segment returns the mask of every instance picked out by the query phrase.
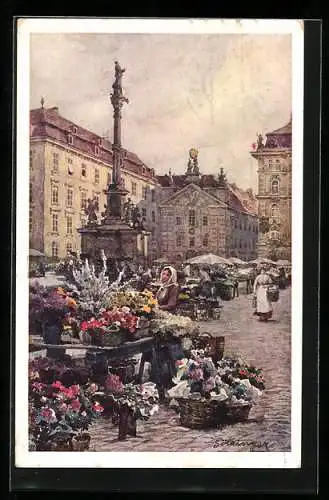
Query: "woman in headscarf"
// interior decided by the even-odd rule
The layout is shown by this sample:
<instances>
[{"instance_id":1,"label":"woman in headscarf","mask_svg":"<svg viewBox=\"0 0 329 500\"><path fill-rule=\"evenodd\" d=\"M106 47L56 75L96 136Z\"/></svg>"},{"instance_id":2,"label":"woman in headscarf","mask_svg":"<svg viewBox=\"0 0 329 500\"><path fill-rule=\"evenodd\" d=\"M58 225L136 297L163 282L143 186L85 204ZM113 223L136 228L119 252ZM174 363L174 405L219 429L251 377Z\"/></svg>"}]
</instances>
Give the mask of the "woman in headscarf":
<instances>
[{"instance_id":1,"label":"woman in headscarf","mask_svg":"<svg viewBox=\"0 0 329 500\"><path fill-rule=\"evenodd\" d=\"M255 279L253 292L256 299L256 308L254 314L258 316L260 321L266 321L272 317L273 311L272 305L268 297L267 292L268 288L272 283L272 279L266 271L266 267L262 267L259 274Z\"/></svg>"},{"instance_id":2,"label":"woman in headscarf","mask_svg":"<svg viewBox=\"0 0 329 500\"><path fill-rule=\"evenodd\" d=\"M178 301L179 290L179 286L177 280L177 273L174 267L170 266L165 266L162 270L160 276L160 282L161 284L156 296L160 309L172 312L176 309Z\"/></svg>"}]
</instances>

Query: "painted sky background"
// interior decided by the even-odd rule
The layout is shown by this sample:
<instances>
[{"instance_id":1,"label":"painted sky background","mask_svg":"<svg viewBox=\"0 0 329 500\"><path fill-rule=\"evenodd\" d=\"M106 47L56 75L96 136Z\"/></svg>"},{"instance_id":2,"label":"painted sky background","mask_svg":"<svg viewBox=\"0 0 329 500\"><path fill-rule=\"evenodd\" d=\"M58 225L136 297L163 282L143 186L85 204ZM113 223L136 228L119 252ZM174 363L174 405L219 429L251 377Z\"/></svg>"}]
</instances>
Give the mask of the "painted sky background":
<instances>
[{"instance_id":1,"label":"painted sky background","mask_svg":"<svg viewBox=\"0 0 329 500\"><path fill-rule=\"evenodd\" d=\"M30 109L40 107L41 96L45 97L45 107L58 106L61 115L100 135L107 135L112 139L113 118L108 96L114 77L114 60L118 59L126 71L123 78L123 84L130 102L124 107L122 129L123 146L136 154L159 174L185 172L190 147L199 148L199 165L202 173L218 173L222 165L230 180L243 188L251 187L257 192L257 166L249 152L258 132L263 134L287 124L291 110L291 35L215 35L51 34L32 34L31 41Z\"/></svg>"}]
</instances>

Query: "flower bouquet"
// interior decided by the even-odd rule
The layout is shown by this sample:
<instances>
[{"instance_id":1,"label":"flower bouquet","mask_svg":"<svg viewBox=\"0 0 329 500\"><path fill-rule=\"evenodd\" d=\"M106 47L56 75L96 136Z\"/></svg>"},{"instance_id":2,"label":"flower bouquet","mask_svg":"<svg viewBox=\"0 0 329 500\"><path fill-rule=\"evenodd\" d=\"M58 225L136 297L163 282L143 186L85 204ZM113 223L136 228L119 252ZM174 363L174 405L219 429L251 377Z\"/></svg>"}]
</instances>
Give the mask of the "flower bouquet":
<instances>
[{"instance_id":1,"label":"flower bouquet","mask_svg":"<svg viewBox=\"0 0 329 500\"><path fill-rule=\"evenodd\" d=\"M97 388L94 384L83 388L78 385L73 385L69 387L64 386L59 380L51 384L45 384L35 379L30 380L29 399L29 437L35 451L83 451L89 448L90 436L87 432L92 421L102 413L103 409L99 403L93 401L93 396Z\"/></svg>"},{"instance_id":2,"label":"flower bouquet","mask_svg":"<svg viewBox=\"0 0 329 500\"><path fill-rule=\"evenodd\" d=\"M148 291L139 292L133 291L126 292L122 291L111 293L108 299L107 309L115 309L119 308L128 307L131 312L135 315L140 317L144 317L150 320L154 315L155 311L157 307L157 301L153 296L152 292Z\"/></svg>"},{"instance_id":3,"label":"flower bouquet","mask_svg":"<svg viewBox=\"0 0 329 500\"><path fill-rule=\"evenodd\" d=\"M188 317L177 315L172 314L166 311L158 310L156 313L156 317L150 321L150 333L155 336L159 339L166 341L166 340L177 339L184 337L193 337L199 334L199 326Z\"/></svg>"}]
</instances>

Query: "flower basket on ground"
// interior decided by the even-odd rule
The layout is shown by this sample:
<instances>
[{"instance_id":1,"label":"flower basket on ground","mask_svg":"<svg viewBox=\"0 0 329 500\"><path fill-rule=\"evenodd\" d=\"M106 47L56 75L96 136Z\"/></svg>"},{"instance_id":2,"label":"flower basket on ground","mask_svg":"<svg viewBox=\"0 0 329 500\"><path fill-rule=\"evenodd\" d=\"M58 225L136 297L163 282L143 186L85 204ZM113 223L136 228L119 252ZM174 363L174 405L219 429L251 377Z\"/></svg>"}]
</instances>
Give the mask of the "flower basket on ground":
<instances>
[{"instance_id":1,"label":"flower basket on ground","mask_svg":"<svg viewBox=\"0 0 329 500\"><path fill-rule=\"evenodd\" d=\"M227 357L218 362L218 368L216 368L212 360L203 349L191 350L190 359L184 359L176 362L177 374L173 379L175 386L168 391L168 395L178 403L182 425L193 428L204 428L247 420L252 406L261 395L260 387L265 388L264 381L260 375L260 370L247 371L248 366L240 360ZM252 366L248 368L253 370ZM241 378L235 375L239 374Z\"/></svg>"}]
</instances>

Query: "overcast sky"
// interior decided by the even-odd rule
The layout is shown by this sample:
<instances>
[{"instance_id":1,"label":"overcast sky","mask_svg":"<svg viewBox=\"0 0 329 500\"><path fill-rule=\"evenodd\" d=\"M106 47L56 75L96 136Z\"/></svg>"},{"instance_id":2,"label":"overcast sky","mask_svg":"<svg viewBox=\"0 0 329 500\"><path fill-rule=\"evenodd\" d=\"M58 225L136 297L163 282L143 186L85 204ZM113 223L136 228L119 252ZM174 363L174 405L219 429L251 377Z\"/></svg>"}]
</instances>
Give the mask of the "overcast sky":
<instances>
[{"instance_id":1,"label":"overcast sky","mask_svg":"<svg viewBox=\"0 0 329 500\"><path fill-rule=\"evenodd\" d=\"M199 148L199 165L202 173L218 173L222 165L230 180L243 188L251 187L257 191L256 161L248 154L258 132L264 134L287 123L291 113L291 35L180 35L32 34L31 38L31 109L40 107L40 98L44 95L46 107L57 106L63 116L100 135L107 134L112 141L113 119L108 97L114 77L114 60L118 59L126 71L123 78L123 84L130 103L124 107L122 129L124 147L138 155L143 162L161 174L171 171L178 174L185 173L190 147Z\"/></svg>"}]
</instances>

